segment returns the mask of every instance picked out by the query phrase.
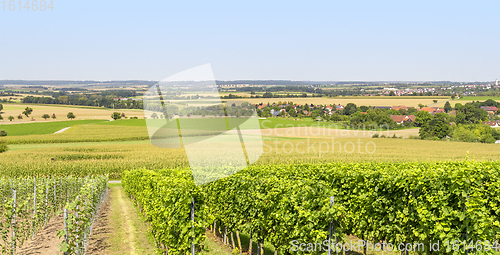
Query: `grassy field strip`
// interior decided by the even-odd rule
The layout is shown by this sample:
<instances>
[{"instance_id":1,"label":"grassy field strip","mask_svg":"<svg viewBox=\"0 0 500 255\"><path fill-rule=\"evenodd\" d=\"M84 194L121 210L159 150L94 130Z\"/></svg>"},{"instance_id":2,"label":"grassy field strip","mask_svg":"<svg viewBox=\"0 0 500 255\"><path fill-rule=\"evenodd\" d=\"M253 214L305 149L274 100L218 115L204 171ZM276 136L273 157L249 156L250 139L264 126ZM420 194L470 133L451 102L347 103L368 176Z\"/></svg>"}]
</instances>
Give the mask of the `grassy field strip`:
<instances>
[{"instance_id":1,"label":"grassy field strip","mask_svg":"<svg viewBox=\"0 0 500 255\"><path fill-rule=\"evenodd\" d=\"M74 120L72 121L55 121L43 123L15 123L8 125L0 124L0 129L7 131L9 137L12 136L41 135L46 134L52 134L64 128L80 125L97 124L102 123L107 121L103 120Z\"/></svg>"}]
</instances>

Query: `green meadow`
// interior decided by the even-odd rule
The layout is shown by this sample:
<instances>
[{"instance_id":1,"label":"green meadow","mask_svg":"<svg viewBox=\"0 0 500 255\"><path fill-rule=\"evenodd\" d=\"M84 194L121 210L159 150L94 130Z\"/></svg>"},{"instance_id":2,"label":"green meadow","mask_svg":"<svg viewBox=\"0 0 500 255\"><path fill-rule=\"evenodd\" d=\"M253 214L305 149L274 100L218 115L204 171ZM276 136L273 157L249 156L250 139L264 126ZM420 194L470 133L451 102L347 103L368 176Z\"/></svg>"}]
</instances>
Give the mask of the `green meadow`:
<instances>
[{"instance_id":1,"label":"green meadow","mask_svg":"<svg viewBox=\"0 0 500 255\"><path fill-rule=\"evenodd\" d=\"M78 125L95 124L104 122L107 120L73 120L69 121L55 121L43 123L39 122L35 123L10 124L0 125L0 130L6 130L9 136L15 136L36 135L51 134L60 130L64 128Z\"/></svg>"}]
</instances>

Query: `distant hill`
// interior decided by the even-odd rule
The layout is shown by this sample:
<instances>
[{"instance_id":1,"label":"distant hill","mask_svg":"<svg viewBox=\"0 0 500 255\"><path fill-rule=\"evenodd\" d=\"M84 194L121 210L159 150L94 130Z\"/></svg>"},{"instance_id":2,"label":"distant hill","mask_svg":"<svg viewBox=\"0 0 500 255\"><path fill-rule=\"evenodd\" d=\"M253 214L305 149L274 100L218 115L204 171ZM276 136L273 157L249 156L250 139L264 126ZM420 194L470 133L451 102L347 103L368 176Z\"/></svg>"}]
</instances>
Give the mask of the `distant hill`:
<instances>
[{"instance_id":1,"label":"distant hill","mask_svg":"<svg viewBox=\"0 0 500 255\"><path fill-rule=\"evenodd\" d=\"M148 85L152 85L158 83L155 81L127 80L128 81L84 81L62 80L0 80L0 85L16 85L39 86L63 86L70 87L68 86L89 87L97 86L101 87L106 86L115 87L127 86Z\"/></svg>"}]
</instances>

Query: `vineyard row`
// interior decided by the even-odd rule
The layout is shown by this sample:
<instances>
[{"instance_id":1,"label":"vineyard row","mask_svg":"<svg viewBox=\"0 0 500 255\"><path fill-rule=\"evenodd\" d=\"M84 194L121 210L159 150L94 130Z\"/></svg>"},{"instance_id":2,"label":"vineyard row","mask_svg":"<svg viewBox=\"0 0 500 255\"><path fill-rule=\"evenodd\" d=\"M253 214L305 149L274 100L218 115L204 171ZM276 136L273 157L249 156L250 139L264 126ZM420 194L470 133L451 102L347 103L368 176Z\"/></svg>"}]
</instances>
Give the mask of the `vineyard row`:
<instances>
[{"instance_id":1,"label":"vineyard row","mask_svg":"<svg viewBox=\"0 0 500 255\"><path fill-rule=\"evenodd\" d=\"M464 161L437 163L399 163L317 164L250 167L231 176L199 187L194 185L190 171L172 170L151 171L147 170L125 171L123 177L123 184L126 191L134 200L149 221L158 247L172 254L190 254L192 244L200 251L205 229L209 226L224 237L229 233L247 232L260 244L265 241L273 245L280 254L290 254L291 242L308 243L321 243L328 238L331 225L335 226L334 239L342 243L349 234L373 243L384 242L396 244L401 243L430 243L462 240L467 242L481 240L500 240L500 164L496 162L482 162ZM193 223L190 215L193 198L195 202L195 215Z\"/></svg>"}]
</instances>

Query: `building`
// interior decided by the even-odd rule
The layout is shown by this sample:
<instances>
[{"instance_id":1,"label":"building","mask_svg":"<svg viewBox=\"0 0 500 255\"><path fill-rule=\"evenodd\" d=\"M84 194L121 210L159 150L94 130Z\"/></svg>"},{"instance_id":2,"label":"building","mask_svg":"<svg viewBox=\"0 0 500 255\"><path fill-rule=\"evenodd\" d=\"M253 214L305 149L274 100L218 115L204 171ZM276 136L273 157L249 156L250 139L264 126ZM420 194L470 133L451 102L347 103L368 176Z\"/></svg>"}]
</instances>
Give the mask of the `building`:
<instances>
[{"instance_id":1,"label":"building","mask_svg":"<svg viewBox=\"0 0 500 255\"><path fill-rule=\"evenodd\" d=\"M409 121L410 123L415 121L415 115L391 115L390 118L396 122L398 124L403 124Z\"/></svg>"},{"instance_id":2,"label":"building","mask_svg":"<svg viewBox=\"0 0 500 255\"><path fill-rule=\"evenodd\" d=\"M435 113L439 113L444 112L444 109L440 109L439 107L424 107L419 110L421 111L426 111L434 115Z\"/></svg>"},{"instance_id":3,"label":"building","mask_svg":"<svg viewBox=\"0 0 500 255\"><path fill-rule=\"evenodd\" d=\"M398 106L392 106L392 109L395 110L401 110L399 109L408 110L409 108L410 107L406 107L405 105L400 105Z\"/></svg>"},{"instance_id":4,"label":"building","mask_svg":"<svg viewBox=\"0 0 500 255\"><path fill-rule=\"evenodd\" d=\"M497 121L484 121L483 124L489 125L489 126L494 128L499 127L500 127L499 124L499 122Z\"/></svg>"},{"instance_id":5,"label":"building","mask_svg":"<svg viewBox=\"0 0 500 255\"><path fill-rule=\"evenodd\" d=\"M488 112L489 113L494 114L497 110L498 112L498 108L493 106L481 106L481 110L482 108L483 110Z\"/></svg>"}]
</instances>

